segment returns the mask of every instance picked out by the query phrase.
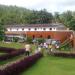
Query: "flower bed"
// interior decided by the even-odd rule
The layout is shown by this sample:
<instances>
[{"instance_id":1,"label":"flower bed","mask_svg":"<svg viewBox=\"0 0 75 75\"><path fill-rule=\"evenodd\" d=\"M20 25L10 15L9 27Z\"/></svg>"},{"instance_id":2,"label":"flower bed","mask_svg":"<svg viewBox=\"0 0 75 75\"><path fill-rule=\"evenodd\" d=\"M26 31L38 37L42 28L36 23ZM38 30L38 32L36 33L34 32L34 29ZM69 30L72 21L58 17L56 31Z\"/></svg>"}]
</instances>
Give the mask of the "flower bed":
<instances>
[{"instance_id":1,"label":"flower bed","mask_svg":"<svg viewBox=\"0 0 75 75\"><path fill-rule=\"evenodd\" d=\"M6 60L14 57L25 53L25 50L23 49L19 49L17 50L7 54L3 55L0 56L0 61Z\"/></svg>"},{"instance_id":2,"label":"flower bed","mask_svg":"<svg viewBox=\"0 0 75 75\"><path fill-rule=\"evenodd\" d=\"M1 70L0 71L0 75L17 75L21 73L19 72L23 72L21 71L26 70L31 66L40 58L44 55L40 54L42 53L38 53L36 54L23 59L22 60L11 65L6 67L5 69Z\"/></svg>"},{"instance_id":3,"label":"flower bed","mask_svg":"<svg viewBox=\"0 0 75 75\"><path fill-rule=\"evenodd\" d=\"M12 52L17 50L13 48L1 47L0 48L0 52L11 53Z\"/></svg>"},{"instance_id":4,"label":"flower bed","mask_svg":"<svg viewBox=\"0 0 75 75\"><path fill-rule=\"evenodd\" d=\"M67 53L63 52L51 52L51 56L52 55L60 57L70 57L75 58L75 53L65 52Z\"/></svg>"}]
</instances>

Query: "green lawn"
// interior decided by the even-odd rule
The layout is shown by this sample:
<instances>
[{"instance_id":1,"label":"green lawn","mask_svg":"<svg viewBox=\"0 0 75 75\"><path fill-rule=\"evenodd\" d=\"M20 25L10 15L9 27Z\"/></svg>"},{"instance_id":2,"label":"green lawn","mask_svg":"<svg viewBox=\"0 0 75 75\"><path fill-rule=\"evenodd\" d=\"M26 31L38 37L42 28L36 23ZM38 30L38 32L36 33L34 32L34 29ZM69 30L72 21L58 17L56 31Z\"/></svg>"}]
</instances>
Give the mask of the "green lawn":
<instances>
[{"instance_id":1,"label":"green lawn","mask_svg":"<svg viewBox=\"0 0 75 75\"><path fill-rule=\"evenodd\" d=\"M4 47L13 48L19 49L20 48L25 48L25 43L18 43L12 42L10 43L0 42L0 46ZM37 47L35 45L31 44L32 50L33 50Z\"/></svg>"},{"instance_id":2,"label":"green lawn","mask_svg":"<svg viewBox=\"0 0 75 75\"><path fill-rule=\"evenodd\" d=\"M0 42L0 46L5 47L12 48L16 48L16 49L20 48L24 48L25 43L24 45L24 43L14 43L16 42L10 43Z\"/></svg>"},{"instance_id":3,"label":"green lawn","mask_svg":"<svg viewBox=\"0 0 75 75\"><path fill-rule=\"evenodd\" d=\"M21 74L22 75L75 75L75 59L69 58L53 57L51 56L46 56L42 58L39 60L39 61L26 71Z\"/></svg>"},{"instance_id":4,"label":"green lawn","mask_svg":"<svg viewBox=\"0 0 75 75\"><path fill-rule=\"evenodd\" d=\"M0 56L3 55L8 54L6 53L1 52L0 55Z\"/></svg>"},{"instance_id":5,"label":"green lawn","mask_svg":"<svg viewBox=\"0 0 75 75\"><path fill-rule=\"evenodd\" d=\"M24 48L25 44L26 43L13 43L15 42L11 43L0 42L0 46L4 47L13 48L19 49L20 48ZM0 61L0 65L3 65L9 62L15 61L16 60L26 55L24 54L22 55L13 57L13 58L3 61ZM36 48L34 44L33 46L31 43L32 51L34 54L34 49ZM7 53L0 52L0 55L3 55Z\"/></svg>"},{"instance_id":6,"label":"green lawn","mask_svg":"<svg viewBox=\"0 0 75 75\"><path fill-rule=\"evenodd\" d=\"M66 58L58 57L49 56L44 53L45 56L43 57L39 60L38 61L37 63L36 63L30 68L22 73L21 75L75 75L75 59L73 58L74 59L70 58ZM16 43L4 43L0 42L0 46L8 47L17 48L24 48L24 45L26 44ZM12 59L6 61L0 62L0 64L4 64L8 62L13 61L19 58L20 57L16 57ZM31 45L32 46L32 50L34 53L34 50L36 47L37 46Z\"/></svg>"},{"instance_id":7,"label":"green lawn","mask_svg":"<svg viewBox=\"0 0 75 75\"><path fill-rule=\"evenodd\" d=\"M24 48L24 45L26 44L18 43L13 43L15 42L11 43L0 42L0 46L4 47L13 48L19 49L20 48ZM14 61L24 56L25 55L19 55L21 56L16 56L11 59L6 60L4 61L0 61L0 65L6 64L6 63ZM0 52L0 55L6 54L7 53Z\"/></svg>"}]
</instances>

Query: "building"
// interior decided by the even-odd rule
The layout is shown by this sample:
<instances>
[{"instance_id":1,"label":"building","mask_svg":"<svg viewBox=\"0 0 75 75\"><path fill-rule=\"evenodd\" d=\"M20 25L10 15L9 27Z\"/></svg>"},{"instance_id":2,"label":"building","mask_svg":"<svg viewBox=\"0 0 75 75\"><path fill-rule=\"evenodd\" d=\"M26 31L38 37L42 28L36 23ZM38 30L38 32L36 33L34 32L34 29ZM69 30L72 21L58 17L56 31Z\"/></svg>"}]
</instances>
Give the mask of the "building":
<instances>
[{"instance_id":1,"label":"building","mask_svg":"<svg viewBox=\"0 0 75 75\"><path fill-rule=\"evenodd\" d=\"M22 25L24 24L20 25L7 25L6 28L6 33L5 31L6 36L11 37L21 37L19 38L26 37L32 37L33 39L36 38L42 38L51 39L60 40L62 42L67 39L67 38L71 36L72 32L72 31L67 28L63 25L59 23L60 24L56 23L58 24L53 23L51 24L28 24Z\"/></svg>"},{"instance_id":2,"label":"building","mask_svg":"<svg viewBox=\"0 0 75 75\"><path fill-rule=\"evenodd\" d=\"M73 32L73 46L75 50L75 32Z\"/></svg>"}]
</instances>

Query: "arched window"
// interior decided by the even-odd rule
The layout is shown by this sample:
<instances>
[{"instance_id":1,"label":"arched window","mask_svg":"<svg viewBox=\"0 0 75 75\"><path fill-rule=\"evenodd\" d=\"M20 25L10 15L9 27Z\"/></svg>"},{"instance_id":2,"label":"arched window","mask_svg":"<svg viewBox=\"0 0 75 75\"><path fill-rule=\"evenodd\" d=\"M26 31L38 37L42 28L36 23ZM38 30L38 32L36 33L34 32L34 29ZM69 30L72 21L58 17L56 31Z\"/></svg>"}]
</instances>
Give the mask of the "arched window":
<instances>
[{"instance_id":1,"label":"arched window","mask_svg":"<svg viewBox=\"0 0 75 75\"><path fill-rule=\"evenodd\" d=\"M49 30L52 30L52 28L49 28Z\"/></svg>"},{"instance_id":2,"label":"arched window","mask_svg":"<svg viewBox=\"0 0 75 75\"><path fill-rule=\"evenodd\" d=\"M51 37L49 34L47 38L50 39Z\"/></svg>"},{"instance_id":3,"label":"arched window","mask_svg":"<svg viewBox=\"0 0 75 75\"><path fill-rule=\"evenodd\" d=\"M43 30L46 30L46 28L43 28Z\"/></svg>"},{"instance_id":4,"label":"arched window","mask_svg":"<svg viewBox=\"0 0 75 75\"><path fill-rule=\"evenodd\" d=\"M30 31L31 29L32 28L27 29Z\"/></svg>"},{"instance_id":5,"label":"arched window","mask_svg":"<svg viewBox=\"0 0 75 75\"><path fill-rule=\"evenodd\" d=\"M40 38L42 38L42 35L40 35Z\"/></svg>"},{"instance_id":6,"label":"arched window","mask_svg":"<svg viewBox=\"0 0 75 75\"><path fill-rule=\"evenodd\" d=\"M34 29L37 30L37 28Z\"/></svg>"},{"instance_id":7,"label":"arched window","mask_svg":"<svg viewBox=\"0 0 75 75\"><path fill-rule=\"evenodd\" d=\"M11 27L10 30L11 31L12 31Z\"/></svg>"},{"instance_id":8,"label":"arched window","mask_svg":"<svg viewBox=\"0 0 75 75\"><path fill-rule=\"evenodd\" d=\"M33 35L33 40L35 37L35 35Z\"/></svg>"},{"instance_id":9,"label":"arched window","mask_svg":"<svg viewBox=\"0 0 75 75\"><path fill-rule=\"evenodd\" d=\"M24 31L24 28L22 28L22 31Z\"/></svg>"},{"instance_id":10,"label":"arched window","mask_svg":"<svg viewBox=\"0 0 75 75\"><path fill-rule=\"evenodd\" d=\"M18 27L17 30L18 32Z\"/></svg>"}]
</instances>

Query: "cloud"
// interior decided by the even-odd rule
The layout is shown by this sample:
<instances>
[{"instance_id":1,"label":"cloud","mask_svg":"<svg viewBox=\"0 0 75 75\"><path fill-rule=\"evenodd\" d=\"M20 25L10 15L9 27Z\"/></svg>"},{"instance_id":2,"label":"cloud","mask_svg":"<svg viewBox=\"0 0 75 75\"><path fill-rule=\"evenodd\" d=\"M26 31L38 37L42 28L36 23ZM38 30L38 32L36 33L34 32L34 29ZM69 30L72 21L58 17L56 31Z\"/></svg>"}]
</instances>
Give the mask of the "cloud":
<instances>
[{"instance_id":1,"label":"cloud","mask_svg":"<svg viewBox=\"0 0 75 75\"><path fill-rule=\"evenodd\" d=\"M40 10L45 8L46 9L50 12L57 12L55 11L61 12L65 11L70 10L74 11L75 9L75 0L0 0L0 4L11 5L15 5L28 8L31 9Z\"/></svg>"},{"instance_id":2,"label":"cloud","mask_svg":"<svg viewBox=\"0 0 75 75\"><path fill-rule=\"evenodd\" d=\"M70 10L74 11L75 9L75 0L40 0L39 2L31 6L30 8L33 9L41 10L41 9L45 8L50 12L57 12L55 11L59 12L63 12L69 10Z\"/></svg>"},{"instance_id":3,"label":"cloud","mask_svg":"<svg viewBox=\"0 0 75 75\"><path fill-rule=\"evenodd\" d=\"M75 0L66 0L64 1L59 3L59 5L66 6L75 6Z\"/></svg>"}]
</instances>

